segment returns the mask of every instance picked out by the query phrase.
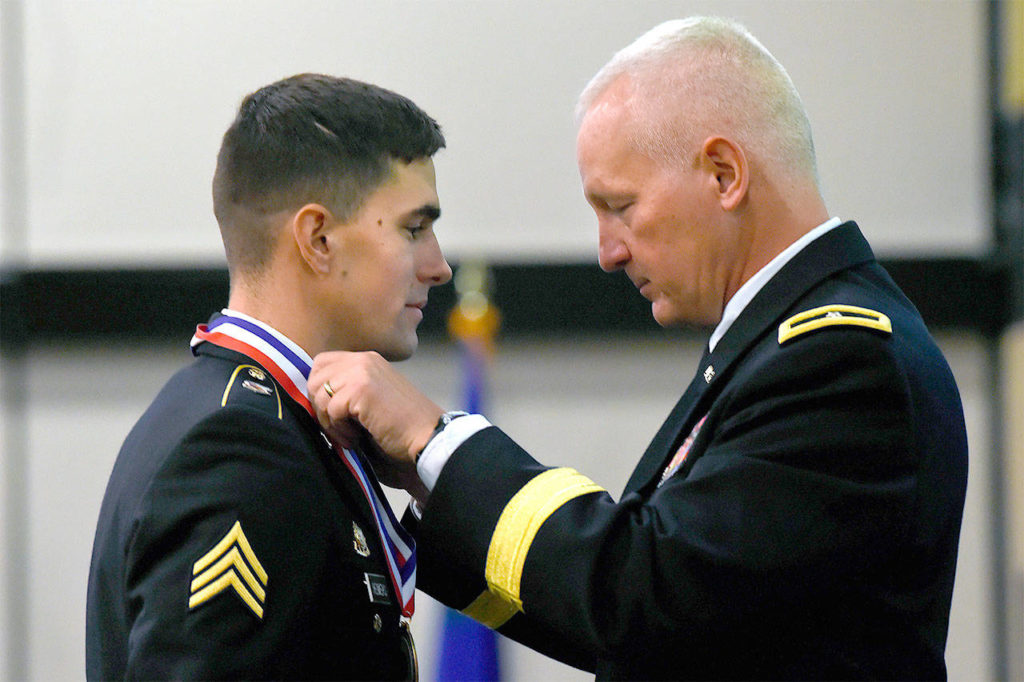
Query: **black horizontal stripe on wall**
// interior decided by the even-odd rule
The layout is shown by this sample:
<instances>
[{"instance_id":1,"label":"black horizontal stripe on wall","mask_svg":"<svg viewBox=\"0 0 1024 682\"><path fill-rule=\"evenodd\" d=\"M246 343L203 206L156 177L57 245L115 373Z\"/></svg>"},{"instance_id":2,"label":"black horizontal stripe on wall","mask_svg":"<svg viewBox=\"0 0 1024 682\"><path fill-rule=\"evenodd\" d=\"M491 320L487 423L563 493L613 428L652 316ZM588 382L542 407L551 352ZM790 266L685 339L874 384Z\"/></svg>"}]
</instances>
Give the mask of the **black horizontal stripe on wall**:
<instances>
[{"instance_id":1,"label":"black horizontal stripe on wall","mask_svg":"<svg viewBox=\"0 0 1024 682\"><path fill-rule=\"evenodd\" d=\"M36 269L4 272L0 278L0 339L7 348L42 342L106 340L174 341L190 336L196 325L227 304L228 278L225 268L89 269ZM608 275L592 264L568 263L564 264L499 264L492 267L492 299L502 314L502 336L509 337L528 335L573 335L619 332L647 332L659 329L650 314L650 307L622 273ZM963 258L882 260L884 265L918 308L932 329L969 329L987 336L996 335L1011 319L1010 277L1006 269L986 260ZM433 290L420 330L422 338L438 338L446 334L446 317L457 297L451 283Z\"/></svg>"}]
</instances>

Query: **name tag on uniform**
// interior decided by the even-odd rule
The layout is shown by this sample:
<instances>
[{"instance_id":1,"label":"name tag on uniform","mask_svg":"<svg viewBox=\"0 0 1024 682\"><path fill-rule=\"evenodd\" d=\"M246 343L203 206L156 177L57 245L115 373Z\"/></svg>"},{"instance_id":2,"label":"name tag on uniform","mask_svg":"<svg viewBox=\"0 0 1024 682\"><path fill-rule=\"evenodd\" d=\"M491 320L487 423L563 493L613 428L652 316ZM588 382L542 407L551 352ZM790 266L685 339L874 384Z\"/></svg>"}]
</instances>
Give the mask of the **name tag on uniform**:
<instances>
[{"instance_id":1,"label":"name tag on uniform","mask_svg":"<svg viewBox=\"0 0 1024 682\"><path fill-rule=\"evenodd\" d=\"M388 588L388 579L384 575L369 573L364 573L364 583L367 588L370 601L372 603L390 604L391 600Z\"/></svg>"}]
</instances>

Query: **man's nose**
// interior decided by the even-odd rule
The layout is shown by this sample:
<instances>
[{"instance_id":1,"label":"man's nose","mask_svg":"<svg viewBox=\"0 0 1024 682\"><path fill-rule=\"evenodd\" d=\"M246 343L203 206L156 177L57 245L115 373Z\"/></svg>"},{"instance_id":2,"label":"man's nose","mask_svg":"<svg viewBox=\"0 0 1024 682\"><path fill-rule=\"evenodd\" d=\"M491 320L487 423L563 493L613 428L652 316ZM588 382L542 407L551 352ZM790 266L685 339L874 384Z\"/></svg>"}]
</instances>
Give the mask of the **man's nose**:
<instances>
[{"instance_id":1,"label":"man's nose","mask_svg":"<svg viewBox=\"0 0 1024 682\"><path fill-rule=\"evenodd\" d=\"M419 276L420 280L433 286L443 285L452 279L452 269L443 255L436 237L432 237L432 243L421 262L421 266L419 270Z\"/></svg>"},{"instance_id":2,"label":"man's nose","mask_svg":"<svg viewBox=\"0 0 1024 682\"><path fill-rule=\"evenodd\" d=\"M600 220L599 225L599 265L605 272L612 272L622 269L630 259L630 254L626 245L619 235L617 230L610 220Z\"/></svg>"}]
</instances>

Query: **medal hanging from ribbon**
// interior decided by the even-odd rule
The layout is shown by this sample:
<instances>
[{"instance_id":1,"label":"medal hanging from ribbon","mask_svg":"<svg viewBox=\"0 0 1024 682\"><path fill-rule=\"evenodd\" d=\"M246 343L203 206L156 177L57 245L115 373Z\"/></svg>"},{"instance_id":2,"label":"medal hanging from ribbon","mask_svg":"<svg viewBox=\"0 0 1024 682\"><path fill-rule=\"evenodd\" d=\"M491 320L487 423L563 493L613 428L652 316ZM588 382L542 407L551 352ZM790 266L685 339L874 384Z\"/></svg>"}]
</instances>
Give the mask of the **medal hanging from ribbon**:
<instances>
[{"instance_id":1,"label":"medal hanging from ribbon","mask_svg":"<svg viewBox=\"0 0 1024 682\"><path fill-rule=\"evenodd\" d=\"M316 417L307 393L307 381L312 362L306 352L259 321L239 313L229 312L207 325L199 325L191 342L193 350L203 341L241 353L258 363L275 378L289 396L307 411L316 422ZM413 615L416 569L415 543L396 519L388 503L377 495L371 478L357 453L343 448L334 448L342 461L357 481L372 511L385 553L386 561L395 591L401 598L403 615L409 617Z\"/></svg>"}]
</instances>

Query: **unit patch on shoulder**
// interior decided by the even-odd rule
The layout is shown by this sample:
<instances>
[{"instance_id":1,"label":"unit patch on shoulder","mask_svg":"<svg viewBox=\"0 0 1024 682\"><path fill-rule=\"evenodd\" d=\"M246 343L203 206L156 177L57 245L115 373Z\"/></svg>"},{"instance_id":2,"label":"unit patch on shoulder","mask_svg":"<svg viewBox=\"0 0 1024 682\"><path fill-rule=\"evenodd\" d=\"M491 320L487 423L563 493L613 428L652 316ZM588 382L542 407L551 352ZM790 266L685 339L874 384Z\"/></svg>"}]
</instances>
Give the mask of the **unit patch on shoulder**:
<instances>
[{"instance_id":1,"label":"unit patch on shoulder","mask_svg":"<svg viewBox=\"0 0 1024 682\"><path fill-rule=\"evenodd\" d=\"M781 324L778 330L778 341L780 345L805 333L832 326L858 326L878 331L888 335L892 333L891 321L886 315L869 309L843 304L834 304L816 308L794 315Z\"/></svg>"},{"instance_id":2,"label":"unit patch on shoulder","mask_svg":"<svg viewBox=\"0 0 1024 682\"><path fill-rule=\"evenodd\" d=\"M255 554L237 520L228 533L219 541L215 547L195 562L193 569L193 579L190 585L189 610L192 610L223 592L232 589L258 618L262 619L268 576Z\"/></svg>"}]
</instances>

